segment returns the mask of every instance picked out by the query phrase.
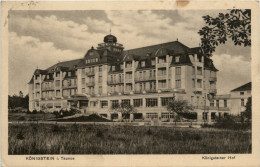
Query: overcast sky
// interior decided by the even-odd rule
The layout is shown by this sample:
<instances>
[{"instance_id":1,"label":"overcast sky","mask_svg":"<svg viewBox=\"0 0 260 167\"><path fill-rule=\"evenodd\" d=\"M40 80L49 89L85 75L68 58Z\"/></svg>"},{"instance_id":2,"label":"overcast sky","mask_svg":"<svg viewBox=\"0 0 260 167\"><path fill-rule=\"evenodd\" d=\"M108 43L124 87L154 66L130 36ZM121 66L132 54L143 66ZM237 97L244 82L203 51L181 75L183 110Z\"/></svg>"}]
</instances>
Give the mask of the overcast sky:
<instances>
[{"instance_id":1,"label":"overcast sky","mask_svg":"<svg viewBox=\"0 0 260 167\"><path fill-rule=\"evenodd\" d=\"M136 48L161 43L178 40L185 45L189 47L197 47L200 42L200 38L198 34L199 29L204 26L203 15L210 15L214 16L223 11L197 11L193 10L189 11L144 10L114 11L88 10L90 11L9 11L9 95L17 94L20 90L27 94L27 84L37 66L41 69L45 69L59 61L63 61L82 58L88 49L92 46L96 47L98 43L102 43L105 35L109 34L110 26L113 35L117 37L119 43L122 43L126 49ZM226 45L222 45L218 47L212 58L217 69L219 68L217 86L219 94L228 93L232 89L251 81L250 48L248 47L234 46L230 40Z\"/></svg>"}]
</instances>

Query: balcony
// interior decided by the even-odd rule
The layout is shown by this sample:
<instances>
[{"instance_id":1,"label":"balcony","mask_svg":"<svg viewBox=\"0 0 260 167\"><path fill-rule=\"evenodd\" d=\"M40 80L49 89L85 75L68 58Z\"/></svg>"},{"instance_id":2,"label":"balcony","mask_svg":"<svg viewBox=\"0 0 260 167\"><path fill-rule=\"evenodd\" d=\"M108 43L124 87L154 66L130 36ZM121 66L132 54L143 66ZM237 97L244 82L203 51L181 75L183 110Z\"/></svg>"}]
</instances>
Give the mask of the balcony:
<instances>
[{"instance_id":1,"label":"balcony","mask_svg":"<svg viewBox=\"0 0 260 167\"><path fill-rule=\"evenodd\" d=\"M63 85L62 87L63 89L70 88L77 88L77 85Z\"/></svg>"},{"instance_id":2,"label":"balcony","mask_svg":"<svg viewBox=\"0 0 260 167\"><path fill-rule=\"evenodd\" d=\"M167 75L158 75L157 78L157 80L165 80L167 77Z\"/></svg>"},{"instance_id":3,"label":"balcony","mask_svg":"<svg viewBox=\"0 0 260 167\"><path fill-rule=\"evenodd\" d=\"M85 84L87 85L85 86L95 86L95 82L89 82Z\"/></svg>"},{"instance_id":4,"label":"balcony","mask_svg":"<svg viewBox=\"0 0 260 167\"><path fill-rule=\"evenodd\" d=\"M217 93L217 89L209 89L209 93L212 93L216 94Z\"/></svg>"},{"instance_id":5,"label":"balcony","mask_svg":"<svg viewBox=\"0 0 260 167\"><path fill-rule=\"evenodd\" d=\"M87 71L86 74L88 76L94 76L95 74L95 72L93 71Z\"/></svg>"},{"instance_id":6,"label":"balcony","mask_svg":"<svg viewBox=\"0 0 260 167\"><path fill-rule=\"evenodd\" d=\"M217 80L217 78L215 77L211 77L210 76L209 81L216 82Z\"/></svg>"},{"instance_id":7,"label":"balcony","mask_svg":"<svg viewBox=\"0 0 260 167\"><path fill-rule=\"evenodd\" d=\"M210 110L225 111L229 111L229 107L224 107L210 106L191 106L195 109L199 109L207 111Z\"/></svg>"},{"instance_id":8,"label":"balcony","mask_svg":"<svg viewBox=\"0 0 260 167\"><path fill-rule=\"evenodd\" d=\"M132 71L132 66L127 66L126 68L125 66L125 71Z\"/></svg>"},{"instance_id":9,"label":"balcony","mask_svg":"<svg viewBox=\"0 0 260 167\"><path fill-rule=\"evenodd\" d=\"M203 89L201 86L201 88L197 87L198 88L192 88L193 92L196 93L202 93Z\"/></svg>"},{"instance_id":10,"label":"balcony","mask_svg":"<svg viewBox=\"0 0 260 167\"><path fill-rule=\"evenodd\" d=\"M119 84L124 83L124 80L122 79L120 80L113 80L107 81L107 84L111 85L114 84Z\"/></svg>"},{"instance_id":11,"label":"balcony","mask_svg":"<svg viewBox=\"0 0 260 167\"><path fill-rule=\"evenodd\" d=\"M162 67L166 67L167 66L167 62L162 61L156 64L157 69L158 68Z\"/></svg>"},{"instance_id":12,"label":"balcony","mask_svg":"<svg viewBox=\"0 0 260 167\"><path fill-rule=\"evenodd\" d=\"M126 78L125 81L127 83L132 83L133 79L132 81L132 78Z\"/></svg>"},{"instance_id":13,"label":"balcony","mask_svg":"<svg viewBox=\"0 0 260 167\"><path fill-rule=\"evenodd\" d=\"M54 86L51 86L47 87L42 87L42 89L43 91L54 90Z\"/></svg>"},{"instance_id":14,"label":"balcony","mask_svg":"<svg viewBox=\"0 0 260 167\"><path fill-rule=\"evenodd\" d=\"M147 81L156 80L156 77L154 76L147 77L149 76L145 77L136 77L135 80L136 82Z\"/></svg>"}]
</instances>

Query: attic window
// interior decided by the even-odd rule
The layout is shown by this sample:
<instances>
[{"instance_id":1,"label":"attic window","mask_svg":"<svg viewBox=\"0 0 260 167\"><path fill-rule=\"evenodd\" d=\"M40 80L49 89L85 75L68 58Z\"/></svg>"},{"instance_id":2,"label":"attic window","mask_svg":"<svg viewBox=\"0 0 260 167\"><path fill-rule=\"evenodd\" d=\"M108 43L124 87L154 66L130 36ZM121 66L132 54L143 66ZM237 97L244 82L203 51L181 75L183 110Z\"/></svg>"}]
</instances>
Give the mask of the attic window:
<instances>
[{"instance_id":1,"label":"attic window","mask_svg":"<svg viewBox=\"0 0 260 167\"><path fill-rule=\"evenodd\" d=\"M141 61L141 67L145 67L145 61Z\"/></svg>"},{"instance_id":2,"label":"attic window","mask_svg":"<svg viewBox=\"0 0 260 167\"><path fill-rule=\"evenodd\" d=\"M155 65L155 59L152 59L151 61L151 65Z\"/></svg>"},{"instance_id":3,"label":"attic window","mask_svg":"<svg viewBox=\"0 0 260 167\"><path fill-rule=\"evenodd\" d=\"M175 58L175 62L179 62L180 60L180 56L176 56Z\"/></svg>"},{"instance_id":4,"label":"attic window","mask_svg":"<svg viewBox=\"0 0 260 167\"><path fill-rule=\"evenodd\" d=\"M115 71L115 66L112 66L112 71Z\"/></svg>"}]
</instances>

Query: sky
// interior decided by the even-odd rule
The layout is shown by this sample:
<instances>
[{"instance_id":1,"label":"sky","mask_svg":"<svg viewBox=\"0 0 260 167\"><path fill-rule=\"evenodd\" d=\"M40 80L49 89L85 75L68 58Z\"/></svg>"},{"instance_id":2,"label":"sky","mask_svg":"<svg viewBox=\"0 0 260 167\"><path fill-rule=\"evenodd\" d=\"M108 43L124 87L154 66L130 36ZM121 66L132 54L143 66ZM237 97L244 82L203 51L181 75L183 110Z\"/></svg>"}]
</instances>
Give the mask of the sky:
<instances>
[{"instance_id":1,"label":"sky","mask_svg":"<svg viewBox=\"0 0 260 167\"><path fill-rule=\"evenodd\" d=\"M126 10L122 11L118 10L99 10L51 11L23 11L13 10L9 12L8 28L9 30L9 84L9 95L18 94L20 90L26 94L28 93L28 83L32 76L35 68L45 69L61 61L83 58L85 54L92 46L96 47L98 43L102 43L105 35L109 34L111 28L111 33L117 37L119 43L123 44L126 49L130 49L173 41L178 41L189 47L198 47L200 42L200 37L197 32L205 25L202 16L207 15L216 16L221 12L226 12L228 11L198 10ZM228 94L230 90L251 81L251 47L234 46L231 40L224 45L220 45L216 50L212 57L215 67L219 70L217 84L218 94Z\"/></svg>"}]
</instances>

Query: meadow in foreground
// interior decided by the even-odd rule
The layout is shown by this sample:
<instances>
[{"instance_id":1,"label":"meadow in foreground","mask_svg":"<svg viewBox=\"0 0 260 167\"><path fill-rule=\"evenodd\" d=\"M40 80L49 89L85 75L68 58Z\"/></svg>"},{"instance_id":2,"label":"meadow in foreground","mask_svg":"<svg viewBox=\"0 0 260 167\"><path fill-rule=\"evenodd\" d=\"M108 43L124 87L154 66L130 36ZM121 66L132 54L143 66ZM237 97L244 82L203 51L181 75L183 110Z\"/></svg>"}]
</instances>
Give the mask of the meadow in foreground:
<instances>
[{"instance_id":1,"label":"meadow in foreground","mask_svg":"<svg viewBox=\"0 0 260 167\"><path fill-rule=\"evenodd\" d=\"M212 129L205 129L162 127L130 126L115 126L74 124L70 125L52 124L9 124L8 135L9 149L8 147L9 154L17 155L18 154L210 154L239 153L251 153L251 131L241 131Z\"/></svg>"}]
</instances>

